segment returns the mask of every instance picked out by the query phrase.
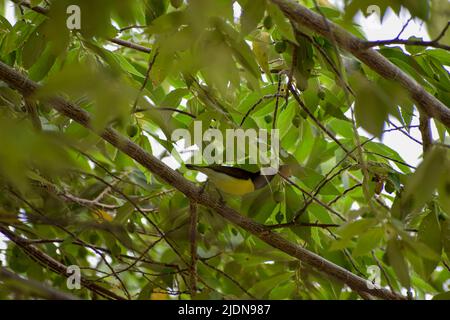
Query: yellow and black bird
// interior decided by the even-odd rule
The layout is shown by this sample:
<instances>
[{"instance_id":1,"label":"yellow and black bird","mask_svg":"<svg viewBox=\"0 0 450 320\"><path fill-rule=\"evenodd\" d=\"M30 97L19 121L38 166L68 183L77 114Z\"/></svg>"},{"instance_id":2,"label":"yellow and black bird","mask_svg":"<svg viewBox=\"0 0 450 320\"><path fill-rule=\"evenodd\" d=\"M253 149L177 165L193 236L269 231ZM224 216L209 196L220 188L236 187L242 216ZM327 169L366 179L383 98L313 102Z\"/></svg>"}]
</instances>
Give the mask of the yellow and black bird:
<instances>
[{"instance_id":1,"label":"yellow and black bird","mask_svg":"<svg viewBox=\"0 0 450 320\"><path fill-rule=\"evenodd\" d=\"M262 175L260 171L255 172L251 172L241 168L214 164L205 166L186 164L186 168L204 173L217 189L228 194L241 196L262 188L271 182L275 175ZM288 165L282 165L279 169L280 173L285 176L290 176Z\"/></svg>"}]
</instances>

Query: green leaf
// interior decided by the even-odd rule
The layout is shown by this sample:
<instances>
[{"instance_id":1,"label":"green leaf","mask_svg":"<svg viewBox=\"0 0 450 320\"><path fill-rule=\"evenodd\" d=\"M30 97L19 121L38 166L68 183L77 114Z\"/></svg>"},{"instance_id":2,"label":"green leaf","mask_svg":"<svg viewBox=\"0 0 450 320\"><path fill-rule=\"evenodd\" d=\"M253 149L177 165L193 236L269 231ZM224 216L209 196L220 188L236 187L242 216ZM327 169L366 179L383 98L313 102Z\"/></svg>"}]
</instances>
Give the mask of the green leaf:
<instances>
[{"instance_id":1,"label":"green leaf","mask_svg":"<svg viewBox=\"0 0 450 320\"><path fill-rule=\"evenodd\" d=\"M174 56L172 53L168 53L163 51L161 51L156 58L154 63L150 72L150 78L152 82L155 87L159 85L164 81L171 71L173 67L174 63Z\"/></svg>"},{"instance_id":2,"label":"green leaf","mask_svg":"<svg viewBox=\"0 0 450 320\"><path fill-rule=\"evenodd\" d=\"M384 230L381 228L374 228L369 230L360 236L357 242L356 247L351 254L355 257L363 256L370 253L371 251L379 246L384 236Z\"/></svg>"},{"instance_id":3,"label":"green leaf","mask_svg":"<svg viewBox=\"0 0 450 320\"><path fill-rule=\"evenodd\" d=\"M185 15L183 11L174 11L163 15L152 21L148 28L145 30L150 34L159 34L174 31L185 21Z\"/></svg>"},{"instance_id":4,"label":"green leaf","mask_svg":"<svg viewBox=\"0 0 450 320\"><path fill-rule=\"evenodd\" d=\"M120 225L124 225L128 220L132 214L134 212L135 208L131 203L128 202L118 209L113 221L113 222L118 224Z\"/></svg>"},{"instance_id":5,"label":"green leaf","mask_svg":"<svg viewBox=\"0 0 450 320\"><path fill-rule=\"evenodd\" d=\"M368 218L364 218L366 219L355 220L357 221L350 222L340 227L336 230L336 233L345 239L349 239L353 237L353 236L360 235L366 232L369 228L373 226L377 223L377 219Z\"/></svg>"},{"instance_id":6,"label":"green leaf","mask_svg":"<svg viewBox=\"0 0 450 320\"><path fill-rule=\"evenodd\" d=\"M18 48L21 48L30 35L34 30L34 26L22 20L20 20L12 27L11 31L7 32L3 40L1 44L1 51L2 55L7 55ZM4 25L6 29L5 31L7 31L8 27Z\"/></svg>"},{"instance_id":7,"label":"green leaf","mask_svg":"<svg viewBox=\"0 0 450 320\"><path fill-rule=\"evenodd\" d=\"M431 50L426 50L425 53L429 56L431 56L439 60L443 65L450 66L450 52L442 50L434 49L429 49Z\"/></svg>"},{"instance_id":8,"label":"green leaf","mask_svg":"<svg viewBox=\"0 0 450 320\"><path fill-rule=\"evenodd\" d=\"M312 44L303 36L299 36L297 40L299 45L293 51L296 55L296 60L297 62L293 74L296 80L298 88L302 91L307 90L309 83L308 81L311 77L314 66L314 54Z\"/></svg>"},{"instance_id":9,"label":"green leaf","mask_svg":"<svg viewBox=\"0 0 450 320\"><path fill-rule=\"evenodd\" d=\"M248 0L242 9L241 21L241 25L242 35L246 35L255 29L259 22L260 22L264 15L266 4L266 0Z\"/></svg>"},{"instance_id":10,"label":"green leaf","mask_svg":"<svg viewBox=\"0 0 450 320\"><path fill-rule=\"evenodd\" d=\"M181 102L182 98L184 98L190 92L188 89L182 88L177 88L179 89L172 90L164 99L160 104L161 107L167 107L178 108Z\"/></svg>"},{"instance_id":11,"label":"green leaf","mask_svg":"<svg viewBox=\"0 0 450 320\"><path fill-rule=\"evenodd\" d=\"M450 216L450 161L448 158L445 163L441 164L445 168L442 175L441 180L438 187L439 196L438 199L439 204L442 210L447 213L448 216Z\"/></svg>"},{"instance_id":12,"label":"green leaf","mask_svg":"<svg viewBox=\"0 0 450 320\"><path fill-rule=\"evenodd\" d=\"M164 14L167 9L168 3L166 0L145 0L145 7L146 11L145 12L146 20L147 24L153 21L160 16Z\"/></svg>"},{"instance_id":13,"label":"green leaf","mask_svg":"<svg viewBox=\"0 0 450 320\"><path fill-rule=\"evenodd\" d=\"M416 210L422 207L430 199L439 183L440 180L445 169L442 165L446 160L447 149L440 147L435 147L425 155L425 159L419 166L416 171L408 180L405 186L404 191L401 196L400 202L401 218L411 218L410 214L411 214Z\"/></svg>"},{"instance_id":14,"label":"green leaf","mask_svg":"<svg viewBox=\"0 0 450 320\"><path fill-rule=\"evenodd\" d=\"M302 206L303 205L303 201L301 197L292 186L288 186L285 188L286 200L286 217L287 221L291 221Z\"/></svg>"},{"instance_id":15,"label":"green leaf","mask_svg":"<svg viewBox=\"0 0 450 320\"><path fill-rule=\"evenodd\" d=\"M435 295L432 300L450 300L450 291L442 293L440 293Z\"/></svg>"},{"instance_id":16,"label":"green leaf","mask_svg":"<svg viewBox=\"0 0 450 320\"><path fill-rule=\"evenodd\" d=\"M380 0L353 0L346 3L345 12L345 20L351 20L359 10L366 17L372 14L379 13L381 18L382 20L389 5L393 5L394 11L398 12L400 6L396 1Z\"/></svg>"},{"instance_id":17,"label":"green leaf","mask_svg":"<svg viewBox=\"0 0 450 320\"><path fill-rule=\"evenodd\" d=\"M425 47L421 46L407 45L405 47L407 51L413 55L415 55L425 51ZM407 39L410 41L423 41L423 38L412 36Z\"/></svg>"},{"instance_id":18,"label":"green leaf","mask_svg":"<svg viewBox=\"0 0 450 320\"><path fill-rule=\"evenodd\" d=\"M230 44L230 48L234 57L251 75L252 85L254 85L259 89L258 81L254 81L260 78L260 72L253 53L248 44L241 36L240 34L227 24L222 21L218 21L217 26Z\"/></svg>"},{"instance_id":19,"label":"green leaf","mask_svg":"<svg viewBox=\"0 0 450 320\"><path fill-rule=\"evenodd\" d=\"M438 257L440 257L442 249L441 236L441 229L437 215L436 208L423 219L419 229L418 236L418 240L422 242L435 252ZM434 270L439 262L439 260L425 260L424 262L425 278L428 278Z\"/></svg>"},{"instance_id":20,"label":"green leaf","mask_svg":"<svg viewBox=\"0 0 450 320\"><path fill-rule=\"evenodd\" d=\"M297 42L292 26L281 10L279 9L277 5L269 3L268 2L267 7L268 11L270 15L275 23L279 31L284 38L294 43L295 44L297 44Z\"/></svg>"},{"instance_id":21,"label":"green leaf","mask_svg":"<svg viewBox=\"0 0 450 320\"><path fill-rule=\"evenodd\" d=\"M250 204L251 204L248 210L248 215L258 222L263 223L270 217L275 208L277 204L272 197L268 197L264 189L254 197L252 202L249 198L244 201L251 201Z\"/></svg>"},{"instance_id":22,"label":"green leaf","mask_svg":"<svg viewBox=\"0 0 450 320\"><path fill-rule=\"evenodd\" d=\"M388 117L391 102L386 94L378 88L378 86L363 76L356 76L352 83L356 93L355 110L355 116L357 124L376 137L381 137L385 123Z\"/></svg>"},{"instance_id":23,"label":"green leaf","mask_svg":"<svg viewBox=\"0 0 450 320\"><path fill-rule=\"evenodd\" d=\"M291 273L287 272L286 273L282 273L277 275L273 275L269 277L265 280L259 282L251 288L250 288L249 292L255 295L259 298L265 298L266 296L275 286L290 280L291 279L293 275Z\"/></svg>"},{"instance_id":24,"label":"green leaf","mask_svg":"<svg viewBox=\"0 0 450 320\"><path fill-rule=\"evenodd\" d=\"M254 53L257 60L262 69L268 78L272 83L272 77L270 68L269 63L269 48L271 39L269 33L263 31L263 32L259 33L255 40L252 44Z\"/></svg>"},{"instance_id":25,"label":"green leaf","mask_svg":"<svg viewBox=\"0 0 450 320\"><path fill-rule=\"evenodd\" d=\"M37 32L35 32L30 35L23 48L22 55L22 59L24 67L28 69L36 62L41 55L45 48L45 38Z\"/></svg>"},{"instance_id":26,"label":"green leaf","mask_svg":"<svg viewBox=\"0 0 450 320\"><path fill-rule=\"evenodd\" d=\"M150 299L153 292L154 287L153 283L149 282L141 289L141 290L139 294L137 299L140 300L148 300Z\"/></svg>"},{"instance_id":27,"label":"green leaf","mask_svg":"<svg viewBox=\"0 0 450 320\"><path fill-rule=\"evenodd\" d=\"M388 242L386 250L387 255L390 266L391 265L399 279L400 283L406 288L410 288L411 284L409 272L407 263L403 255L401 248L401 241L393 239Z\"/></svg>"},{"instance_id":28,"label":"green leaf","mask_svg":"<svg viewBox=\"0 0 450 320\"><path fill-rule=\"evenodd\" d=\"M293 232L301 239L303 239L307 243L311 245L312 239L312 229L311 227L299 226L293 226L289 229ZM309 212L303 212L297 221L300 223L311 223L310 215Z\"/></svg>"},{"instance_id":29,"label":"green leaf","mask_svg":"<svg viewBox=\"0 0 450 320\"><path fill-rule=\"evenodd\" d=\"M123 71L130 74L135 75L141 78L144 78L144 75L137 70L124 56L117 54L115 54L109 51L106 52L110 53L113 58L117 60Z\"/></svg>"},{"instance_id":30,"label":"green leaf","mask_svg":"<svg viewBox=\"0 0 450 320\"><path fill-rule=\"evenodd\" d=\"M5 33L11 31L13 27L12 26L8 20L2 15L0 15L0 31L1 33Z\"/></svg>"},{"instance_id":31,"label":"green leaf","mask_svg":"<svg viewBox=\"0 0 450 320\"><path fill-rule=\"evenodd\" d=\"M336 232L340 237L340 239L333 241L329 249L330 251L341 250L348 247L352 247L352 238L355 237L360 236L368 231L368 229L378 222L374 219L359 219L361 220L352 221L345 224L337 229Z\"/></svg>"},{"instance_id":32,"label":"green leaf","mask_svg":"<svg viewBox=\"0 0 450 320\"><path fill-rule=\"evenodd\" d=\"M19 273L23 273L27 271L30 267L30 263L31 265L33 263L31 259L23 252L21 248L13 244L12 248L10 247L11 251L8 255L8 264L10 268L14 271Z\"/></svg>"},{"instance_id":33,"label":"green leaf","mask_svg":"<svg viewBox=\"0 0 450 320\"><path fill-rule=\"evenodd\" d=\"M441 231L441 237L442 245L447 256L450 260L450 220L448 219L446 219L446 220L442 222Z\"/></svg>"},{"instance_id":34,"label":"green leaf","mask_svg":"<svg viewBox=\"0 0 450 320\"><path fill-rule=\"evenodd\" d=\"M48 73L54 64L55 63L56 57L51 48L47 47L39 58L30 69L29 72L29 78L35 81L39 81L46 77Z\"/></svg>"},{"instance_id":35,"label":"green leaf","mask_svg":"<svg viewBox=\"0 0 450 320\"><path fill-rule=\"evenodd\" d=\"M425 21L429 20L430 14L430 1L416 0L402 0L402 5L406 7L410 12L413 17L417 17Z\"/></svg>"}]
</instances>

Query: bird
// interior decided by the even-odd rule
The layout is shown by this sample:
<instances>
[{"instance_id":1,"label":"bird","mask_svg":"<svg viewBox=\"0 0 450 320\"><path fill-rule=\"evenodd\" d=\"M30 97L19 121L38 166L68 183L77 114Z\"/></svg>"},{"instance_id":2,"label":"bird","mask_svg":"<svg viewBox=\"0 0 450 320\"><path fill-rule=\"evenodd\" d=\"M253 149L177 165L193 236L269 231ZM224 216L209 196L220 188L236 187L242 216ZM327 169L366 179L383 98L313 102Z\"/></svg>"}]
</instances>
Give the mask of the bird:
<instances>
[{"instance_id":1,"label":"bird","mask_svg":"<svg viewBox=\"0 0 450 320\"><path fill-rule=\"evenodd\" d=\"M198 165L186 164L186 168L204 173L218 190L231 195L242 196L262 188L271 182L276 174L270 175L263 175L260 171L254 172L248 171L244 169L236 167L215 164L209 165ZM281 165L278 172L285 176L290 176L288 165Z\"/></svg>"}]
</instances>

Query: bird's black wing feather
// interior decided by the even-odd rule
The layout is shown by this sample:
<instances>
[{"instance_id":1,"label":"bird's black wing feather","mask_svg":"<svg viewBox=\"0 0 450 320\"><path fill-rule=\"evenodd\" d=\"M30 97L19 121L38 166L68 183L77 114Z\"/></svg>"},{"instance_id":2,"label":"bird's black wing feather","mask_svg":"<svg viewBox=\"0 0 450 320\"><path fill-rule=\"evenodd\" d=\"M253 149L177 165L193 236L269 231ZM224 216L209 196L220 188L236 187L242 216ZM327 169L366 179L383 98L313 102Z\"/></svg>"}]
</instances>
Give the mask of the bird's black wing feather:
<instances>
[{"instance_id":1,"label":"bird's black wing feather","mask_svg":"<svg viewBox=\"0 0 450 320\"><path fill-rule=\"evenodd\" d=\"M199 170L202 168L208 168L217 172L223 173L232 177L245 180L251 179L256 189L262 188L266 185L271 182L275 175L261 175L259 171L255 172L251 172L241 168L235 167L224 166L215 164L206 166L200 166L187 164L186 166L188 169Z\"/></svg>"},{"instance_id":2,"label":"bird's black wing feather","mask_svg":"<svg viewBox=\"0 0 450 320\"><path fill-rule=\"evenodd\" d=\"M236 167L232 167L217 165L210 165L209 168L215 170L215 171L223 173L238 179L242 179L245 180L249 179L253 179L260 175L260 172L251 172L241 168Z\"/></svg>"}]
</instances>

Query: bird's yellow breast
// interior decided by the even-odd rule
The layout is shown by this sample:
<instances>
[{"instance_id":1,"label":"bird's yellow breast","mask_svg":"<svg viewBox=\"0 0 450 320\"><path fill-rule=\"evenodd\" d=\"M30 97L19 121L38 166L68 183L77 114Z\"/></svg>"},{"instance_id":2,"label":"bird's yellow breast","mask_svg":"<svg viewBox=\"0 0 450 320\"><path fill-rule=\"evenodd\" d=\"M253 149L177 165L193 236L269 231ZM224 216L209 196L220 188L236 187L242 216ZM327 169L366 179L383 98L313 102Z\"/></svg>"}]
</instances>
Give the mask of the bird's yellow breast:
<instances>
[{"instance_id":1,"label":"bird's yellow breast","mask_svg":"<svg viewBox=\"0 0 450 320\"><path fill-rule=\"evenodd\" d=\"M243 195L254 191L254 185L251 179L244 180L235 178L222 173L221 173L208 169L202 170L208 177L209 179L219 190L232 195Z\"/></svg>"}]
</instances>

